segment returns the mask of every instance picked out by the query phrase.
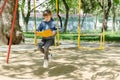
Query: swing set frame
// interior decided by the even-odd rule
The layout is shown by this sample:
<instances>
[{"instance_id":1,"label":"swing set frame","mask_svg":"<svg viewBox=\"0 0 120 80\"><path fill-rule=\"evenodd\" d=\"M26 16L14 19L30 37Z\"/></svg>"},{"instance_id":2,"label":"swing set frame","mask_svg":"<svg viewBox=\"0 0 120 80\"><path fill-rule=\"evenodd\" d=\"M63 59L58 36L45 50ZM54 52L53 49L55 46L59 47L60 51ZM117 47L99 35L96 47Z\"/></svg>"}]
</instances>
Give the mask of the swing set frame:
<instances>
[{"instance_id":1,"label":"swing set frame","mask_svg":"<svg viewBox=\"0 0 120 80\"><path fill-rule=\"evenodd\" d=\"M87 48L80 45L81 41L81 36L91 36L91 35L92 34L81 34L80 19L81 7L82 3L81 5L81 0L79 0L78 5L79 20L78 23L78 48L81 49L104 49L105 35L105 31L103 30L102 34L99 34L98 36L100 36L100 44L99 48ZM16 0L14 8L13 18L11 27L10 38L8 49L8 52L6 58L6 63L9 63L9 59L11 50L12 40L14 32L14 28L15 24L17 11L18 7L18 0ZM59 13L58 15L59 7L59 0L56 0L56 21L57 35L55 39L55 46L58 46L60 43L60 36L59 38L60 35L58 25L58 17ZM36 32L36 7L35 9L36 5L36 0L34 0L34 32ZM3 4L2 8L0 8L0 15L1 15L5 7L7 2L9 1L7 0L5 0ZM38 35L34 34L34 44L37 45L37 36ZM92 35L93 36L97 36L97 35ZM57 45L56 43L57 41Z\"/></svg>"}]
</instances>

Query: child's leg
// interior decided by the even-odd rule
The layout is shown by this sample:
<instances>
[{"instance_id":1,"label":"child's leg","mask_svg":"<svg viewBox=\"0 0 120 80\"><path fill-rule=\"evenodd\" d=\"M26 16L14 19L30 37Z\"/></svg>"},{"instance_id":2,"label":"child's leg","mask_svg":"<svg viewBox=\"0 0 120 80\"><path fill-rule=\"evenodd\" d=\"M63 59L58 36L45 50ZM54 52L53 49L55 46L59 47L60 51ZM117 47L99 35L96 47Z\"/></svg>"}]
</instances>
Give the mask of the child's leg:
<instances>
[{"instance_id":1,"label":"child's leg","mask_svg":"<svg viewBox=\"0 0 120 80\"><path fill-rule=\"evenodd\" d=\"M45 43L46 42L42 39L43 40L39 43L38 44L38 48L44 55L44 51L43 47Z\"/></svg>"},{"instance_id":2,"label":"child's leg","mask_svg":"<svg viewBox=\"0 0 120 80\"><path fill-rule=\"evenodd\" d=\"M44 51L45 57L43 58L49 60L48 56L49 52L49 47L54 44L54 39L50 39L48 40L47 40L44 46Z\"/></svg>"}]
</instances>

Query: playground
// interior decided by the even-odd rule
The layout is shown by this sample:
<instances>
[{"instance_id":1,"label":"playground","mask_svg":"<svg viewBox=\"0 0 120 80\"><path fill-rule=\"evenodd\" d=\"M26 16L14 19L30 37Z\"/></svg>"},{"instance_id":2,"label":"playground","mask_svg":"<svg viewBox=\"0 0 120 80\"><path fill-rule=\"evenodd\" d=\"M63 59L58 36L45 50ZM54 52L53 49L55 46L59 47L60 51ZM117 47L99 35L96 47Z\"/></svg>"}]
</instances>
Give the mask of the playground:
<instances>
[{"instance_id":1,"label":"playground","mask_svg":"<svg viewBox=\"0 0 120 80\"><path fill-rule=\"evenodd\" d=\"M116 43L106 43L105 46L106 48L103 50L92 50L78 49L76 45L71 45L71 47L64 44L65 43L69 41L66 41L62 41L60 47L53 47L51 51L50 51L53 55L53 56L49 64L49 68L47 69L43 68L42 63L43 65L43 54L38 51L36 47L32 44L28 43L27 44L15 45L12 46L11 55L9 62L9 64L7 64L5 63L6 53L7 46L0 46L0 69L0 78L3 80L120 80L120 62L119 64L120 58L120 45L119 45ZM70 41L69 42L74 43Z\"/></svg>"},{"instance_id":2,"label":"playground","mask_svg":"<svg viewBox=\"0 0 120 80\"><path fill-rule=\"evenodd\" d=\"M75 0L43 0L41 4L39 0L30 1L32 0L25 1L27 0L6 0L4 1L0 1L0 80L120 80L120 43L119 45L120 39L120 34L119 29L120 31L119 9L116 13L120 6L118 5L120 1L118 0L110 1L112 0L91 1L79 0L73 1ZM42 11L37 11L41 8L45 7L48 12ZM42 46L37 46L41 39L44 40ZM40 47L44 51L40 53ZM52 54L52 58L49 58L49 54ZM38 13L43 12L43 15ZM39 30L36 28L41 28ZM40 27L37 26L40 24ZM47 44L47 47L44 45ZM47 61L47 64L44 63ZM116 7L116 11L114 10ZM54 44L52 47L52 43ZM44 22L43 17L45 20ZM41 26L40 21L42 24ZM53 11L53 16L52 14ZM19 18L18 16L19 13Z\"/></svg>"}]
</instances>

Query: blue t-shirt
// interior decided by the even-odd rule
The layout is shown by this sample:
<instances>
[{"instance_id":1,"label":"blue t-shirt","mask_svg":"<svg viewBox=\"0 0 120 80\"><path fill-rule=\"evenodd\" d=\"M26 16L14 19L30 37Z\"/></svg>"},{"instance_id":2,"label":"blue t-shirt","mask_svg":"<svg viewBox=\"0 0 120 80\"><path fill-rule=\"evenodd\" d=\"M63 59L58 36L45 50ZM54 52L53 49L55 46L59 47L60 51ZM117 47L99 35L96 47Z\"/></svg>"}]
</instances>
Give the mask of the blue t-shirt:
<instances>
[{"instance_id":1,"label":"blue t-shirt","mask_svg":"<svg viewBox=\"0 0 120 80\"><path fill-rule=\"evenodd\" d=\"M55 32L56 30L56 25L54 19L52 19L48 22L44 21L41 22L37 30L38 31L43 31L49 29L50 29Z\"/></svg>"},{"instance_id":2,"label":"blue t-shirt","mask_svg":"<svg viewBox=\"0 0 120 80\"><path fill-rule=\"evenodd\" d=\"M41 22L37 30L38 31L43 31L49 29L50 29L54 32L56 32L57 28L56 30L56 25L54 19L50 18L52 19L48 22L44 21ZM53 35L52 37L48 37L47 39L55 38L54 37Z\"/></svg>"}]
</instances>

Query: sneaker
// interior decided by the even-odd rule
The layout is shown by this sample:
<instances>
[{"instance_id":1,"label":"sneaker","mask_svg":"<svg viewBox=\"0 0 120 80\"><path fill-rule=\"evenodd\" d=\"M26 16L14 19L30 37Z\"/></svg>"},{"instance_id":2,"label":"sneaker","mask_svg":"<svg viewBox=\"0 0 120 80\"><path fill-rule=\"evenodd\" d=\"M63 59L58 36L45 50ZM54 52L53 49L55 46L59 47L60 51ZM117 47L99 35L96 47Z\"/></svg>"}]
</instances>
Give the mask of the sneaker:
<instances>
[{"instance_id":1,"label":"sneaker","mask_svg":"<svg viewBox=\"0 0 120 80\"><path fill-rule=\"evenodd\" d=\"M44 68L48 68L48 60L45 59L43 65Z\"/></svg>"}]
</instances>

